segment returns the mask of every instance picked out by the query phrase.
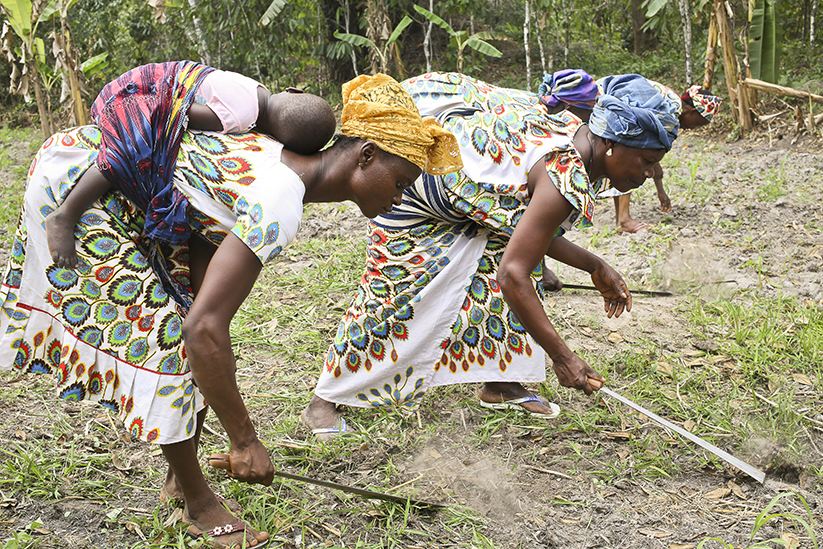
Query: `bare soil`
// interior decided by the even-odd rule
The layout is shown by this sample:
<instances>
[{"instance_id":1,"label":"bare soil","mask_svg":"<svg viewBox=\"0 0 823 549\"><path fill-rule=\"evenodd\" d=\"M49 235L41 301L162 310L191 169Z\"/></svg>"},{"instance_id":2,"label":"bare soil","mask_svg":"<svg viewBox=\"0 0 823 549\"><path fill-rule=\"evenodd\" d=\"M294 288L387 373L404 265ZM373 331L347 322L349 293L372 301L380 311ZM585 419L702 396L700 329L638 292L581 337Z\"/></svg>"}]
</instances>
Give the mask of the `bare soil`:
<instances>
[{"instance_id":1,"label":"bare soil","mask_svg":"<svg viewBox=\"0 0 823 549\"><path fill-rule=\"evenodd\" d=\"M619 412L622 405L558 388L549 388L564 411L561 429L518 424L508 417L487 435L490 413L474 404L472 386L432 391L418 414L407 416L352 412L362 426L385 420L384 429L406 430L408 437L375 439L357 448L342 446L312 456L311 476L357 486L386 486L385 471L392 471L388 485L410 484L397 492L454 506L452 512L412 512L407 519L408 534L384 546L418 547L623 548L691 548L708 536L717 536L736 547L748 547L755 517L778 493L794 490L808 502L820 537L823 526L823 481L813 470L823 468L823 433L811 423L796 447L788 448L769 433L753 433L749 441L715 437L717 445L769 473L762 485L628 409L623 409L624 427L574 427L574 420L595 405ZM600 299L590 293L562 291L548 296L545 306L571 347L599 361L615 360L638 340L655 342L661 356L712 349L712 338L692 332L681 307L696 294L707 300L728 299L733 290L746 290L757 296L794 296L823 311L823 146L806 134L792 145L790 136L765 131L733 143L704 131L682 136L665 163L667 180L678 181L671 213L660 213L654 192L647 191L632 204L634 217L658 227L631 236L609 233L614 219L611 201L599 204L593 236L576 232L572 238L592 245L637 287L671 289L674 297L635 298L633 310L617 319L605 320ZM32 396L51 382L41 377L16 378L0 376L4 412L0 428L0 464L19 447L52 438L58 459L111 454L113 463L90 475L101 485L93 490L73 482L71 471L52 479L55 495L34 497L0 484L0 540L40 518L43 526L33 534L42 547L117 547L150 546L142 538L153 513L162 524L174 510L158 504L157 493L165 466L157 449L133 442L98 407L53 401ZM312 518L282 530L275 538L280 547L351 547L380 541L380 524L390 513L384 505L344 498L331 490L301 488L316 507ZM330 217L323 210L305 220L298 239L344 236L363 238L363 218L346 206ZM306 396L298 406L275 399L254 402L253 417L258 425L292 420L309 395L317 364L302 364ZM266 357L244 369L255 393L292 381L294 371L282 378ZM291 441L280 441L272 448L278 466L290 471L289 454L304 454L312 439L305 429L296 428ZM670 467L658 476L635 472L633 445L641 441ZM810 416L823 420L820 379L807 392ZM788 523L772 522L759 533L765 539L787 533ZM670 241L662 257L638 252L662 239ZM473 528L455 526L455 516L480 516ZM588 283L583 277L561 270L563 280ZM283 259L299 270L300 257ZM290 483L279 489L287 496L296 488ZM705 201L696 189L711 189ZM59 441L52 433L58 423L62 434ZM773 197L761 189L780 188ZM56 457L42 456L42 467ZM801 537L799 547L812 547ZM473 529L489 541L473 537Z\"/></svg>"}]
</instances>

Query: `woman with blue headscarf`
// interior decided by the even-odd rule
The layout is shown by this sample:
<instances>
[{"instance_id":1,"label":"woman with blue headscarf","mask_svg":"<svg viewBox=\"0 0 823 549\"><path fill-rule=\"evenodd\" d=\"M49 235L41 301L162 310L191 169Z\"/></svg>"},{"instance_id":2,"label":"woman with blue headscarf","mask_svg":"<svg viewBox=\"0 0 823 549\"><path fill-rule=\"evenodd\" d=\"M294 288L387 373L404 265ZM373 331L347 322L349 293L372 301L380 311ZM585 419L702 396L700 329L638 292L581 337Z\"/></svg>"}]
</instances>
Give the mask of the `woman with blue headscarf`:
<instances>
[{"instance_id":1,"label":"woman with blue headscarf","mask_svg":"<svg viewBox=\"0 0 823 549\"><path fill-rule=\"evenodd\" d=\"M537 94L497 87L460 74L431 73L403 82L423 116L436 116L457 139L464 168L442 176L424 176L403 193L402 204L370 221L366 268L355 297L344 316L327 355L313 398L301 417L317 436L328 439L348 430L336 406L415 408L431 387L460 383L481 383L476 393L481 405L497 409L515 409L546 418L557 416L559 408L527 390L522 384L545 381L545 353L549 354L560 385L593 393L605 380L566 345L548 318L542 304L541 263L544 254L589 273L604 299L605 311L610 318L631 309L631 296L622 278L604 260L565 239L562 234L574 225L591 225L595 198L607 181L621 192L640 186L669 149L676 134L677 120L669 105L640 77L618 77L608 80L591 114L591 126L569 126L564 119L549 115Z\"/></svg>"},{"instance_id":2,"label":"woman with blue headscarf","mask_svg":"<svg viewBox=\"0 0 823 549\"><path fill-rule=\"evenodd\" d=\"M721 98L713 95L706 90L696 85L691 87L680 96L670 88L657 82L647 79L648 83L660 93L664 98L668 100L676 111L681 130L692 129L708 125L722 102ZM630 214L630 193L614 197L617 232L622 233L626 232L633 233L649 228L648 224L633 219ZM671 202L663 184L663 168L657 164L653 175L653 179L660 204L661 211L668 212L671 208Z\"/></svg>"}]
</instances>

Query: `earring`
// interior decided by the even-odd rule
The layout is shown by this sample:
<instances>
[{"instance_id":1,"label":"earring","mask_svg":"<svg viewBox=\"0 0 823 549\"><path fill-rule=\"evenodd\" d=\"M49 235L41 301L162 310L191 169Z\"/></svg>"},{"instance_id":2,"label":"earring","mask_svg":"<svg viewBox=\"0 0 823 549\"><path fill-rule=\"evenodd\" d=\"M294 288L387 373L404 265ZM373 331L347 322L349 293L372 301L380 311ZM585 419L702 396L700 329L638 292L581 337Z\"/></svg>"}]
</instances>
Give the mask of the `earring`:
<instances>
[{"instance_id":1,"label":"earring","mask_svg":"<svg viewBox=\"0 0 823 549\"><path fill-rule=\"evenodd\" d=\"M362 168L364 164L361 162L357 165L361 168Z\"/></svg>"},{"instance_id":2,"label":"earring","mask_svg":"<svg viewBox=\"0 0 823 549\"><path fill-rule=\"evenodd\" d=\"M606 153L606 156L612 156L613 152L612 154L612 148L609 148Z\"/></svg>"}]
</instances>

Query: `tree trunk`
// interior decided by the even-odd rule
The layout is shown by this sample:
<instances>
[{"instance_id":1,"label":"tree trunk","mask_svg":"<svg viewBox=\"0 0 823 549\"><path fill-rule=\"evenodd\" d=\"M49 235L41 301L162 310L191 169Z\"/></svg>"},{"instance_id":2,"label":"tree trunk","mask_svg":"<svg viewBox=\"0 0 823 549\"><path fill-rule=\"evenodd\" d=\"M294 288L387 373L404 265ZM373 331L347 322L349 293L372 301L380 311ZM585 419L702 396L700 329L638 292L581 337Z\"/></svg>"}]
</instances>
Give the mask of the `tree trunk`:
<instances>
[{"instance_id":1,"label":"tree trunk","mask_svg":"<svg viewBox=\"0 0 823 549\"><path fill-rule=\"evenodd\" d=\"M526 91L531 91L531 75L530 50L529 37L530 15L530 0L524 0L525 10L525 14L523 28L524 46L525 50L526 80Z\"/></svg>"},{"instance_id":2,"label":"tree trunk","mask_svg":"<svg viewBox=\"0 0 823 549\"><path fill-rule=\"evenodd\" d=\"M741 81L738 62L735 52L733 27L728 14L732 11L725 0L715 0L714 7L717 16L718 34L718 39L722 49L728 95L733 117L743 131L749 131L752 127L752 121L748 104L745 87Z\"/></svg>"},{"instance_id":3,"label":"tree trunk","mask_svg":"<svg viewBox=\"0 0 823 549\"><path fill-rule=\"evenodd\" d=\"M344 4L345 18L345 32L350 34L350 17L349 0L345 0ZM353 46L350 53L354 75L358 77L358 73L356 59L356 55Z\"/></svg>"},{"instance_id":4,"label":"tree trunk","mask_svg":"<svg viewBox=\"0 0 823 549\"><path fill-rule=\"evenodd\" d=\"M431 34L433 25L432 21L428 20L425 33L423 45L426 64L426 72L428 73L432 71L431 64ZM433 0L429 0L429 11L433 13Z\"/></svg>"},{"instance_id":5,"label":"tree trunk","mask_svg":"<svg viewBox=\"0 0 823 549\"><path fill-rule=\"evenodd\" d=\"M29 56L25 63L29 78L30 85L34 90L35 97L41 124L41 129L43 133L44 139L49 137L54 133L52 129L50 117L46 104L41 87L40 74L37 72L33 56Z\"/></svg>"},{"instance_id":6,"label":"tree trunk","mask_svg":"<svg viewBox=\"0 0 823 549\"><path fill-rule=\"evenodd\" d=\"M813 0L812 6L810 14L810 27L809 42L814 50L815 44L815 34L816 14L818 7L818 0Z\"/></svg>"},{"instance_id":7,"label":"tree trunk","mask_svg":"<svg viewBox=\"0 0 823 549\"><path fill-rule=\"evenodd\" d=\"M370 52L370 63L372 74L387 71L386 63L379 53L384 51L386 42L390 36L391 22L386 10L383 0L368 0L366 7L366 18L367 22L366 37L376 45L378 50Z\"/></svg>"},{"instance_id":8,"label":"tree trunk","mask_svg":"<svg viewBox=\"0 0 823 549\"><path fill-rule=\"evenodd\" d=\"M690 0L678 0L678 5L680 13L683 30L685 55L685 66L686 80L689 86L692 84L693 80L692 53L692 15L691 11Z\"/></svg>"},{"instance_id":9,"label":"tree trunk","mask_svg":"<svg viewBox=\"0 0 823 549\"><path fill-rule=\"evenodd\" d=\"M546 72L547 68L546 61L544 45L542 39L542 35L545 30L546 22L546 16L544 12L541 17L540 21L538 25L537 40L538 43L541 62L541 66L542 72Z\"/></svg>"},{"instance_id":10,"label":"tree trunk","mask_svg":"<svg viewBox=\"0 0 823 549\"><path fill-rule=\"evenodd\" d=\"M711 90L713 83L713 77L715 72L715 68L717 56L718 34L717 21L716 13L712 11L708 33L706 54L705 61L705 68L703 82L703 89Z\"/></svg>"},{"instance_id":11,"label":"tree trunk","mask_svg":"<svg viewBox=\"0 0 823 549\"><path fill-rule=\"evenodd\" d=\"M568 66L569 48L570 26L568 9L567 6L567 0L562 0L562 9L564 17L564 66Z\"/></svg>"},{"instance_id":12,"label":"tree trunk","mask_svg":"<svg viewBox=\"0 0 823 549\"><path fill-rule=\"evenodd\" d=\"M80 89L80 77L82 77L82 70L79 66L79 55L74 47L71 39L71 35L65 9L61 7L59 11L60 15L61 28L63 35L63 45L65 60L65 70L68 77L69 85L71 92L74 121L74 125L86 125L88 122L88 111Z\"/></svg>"},{"instance_id":13,"label":"tree trunk","mask_svg":"<svg viewBox=\"0 0 823 549\"><path fill-rule=\"evenodd\" d=\"M657 47L657 39L652 32L643 31L642 27L645 23L647 19L645 14L645 10L642 7L642 0L631 0L631 19L634 42L634 54L641 55L646 52L655 50Z\"/></svg>"}]
</instances>

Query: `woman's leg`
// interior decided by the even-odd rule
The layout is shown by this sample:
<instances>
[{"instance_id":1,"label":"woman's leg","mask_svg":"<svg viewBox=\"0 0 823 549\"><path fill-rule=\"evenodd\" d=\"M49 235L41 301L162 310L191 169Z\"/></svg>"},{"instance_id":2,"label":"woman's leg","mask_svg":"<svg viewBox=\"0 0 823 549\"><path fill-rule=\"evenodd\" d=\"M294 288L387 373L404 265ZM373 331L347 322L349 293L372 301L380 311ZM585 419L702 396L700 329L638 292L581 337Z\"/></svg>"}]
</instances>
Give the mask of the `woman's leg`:
<instances>
[{"instance_id":1,"label":"woman's leg","mask_svg":"<svg viewBox=\"0 0 823 549\"><path fill-rule=\"evenodd\" d=\"M198 462L195 439L193 438L178 443L161 445L164 455L170 466L171 471L182 492L185 503L184 520L192 525L191 531L196 533L209 531L216 527L221 527L237 523L238 519L225 508L208 485ZM247 526L244 530L224 535L212 535L216 542L215 547L230 547L234 544L242 547L245 540L245 547L252 547L266 540L269 535L265 532L259 532Z\"/></svg>"},{"instance_id":2,"label":"woman's leg","mask_svg":"<svg viewBox=\"0 0 823 549\"><path fill-rule=\"evenodd\" d=\"M94 202L111 189L111 185L96 166L92 165L83 174L62 204L45 219L48 246L53 261L59 267L73 269L77 266L78 260L75 245L74 233L75 227L80 217Z\"/></svg>"},{"instance_id":3,"label":"woman's leg","mask_svg":"<svg viewBox=\"0 0 823 549\"><path fill-rule=\"evenodd\" d=\"M648 224L632 219L630 212L630 205L631 193L614 197L616 216L616 226L618 232L625 232L634 233L643 229L648 228Z\"/></svg>"}]
</instances>

